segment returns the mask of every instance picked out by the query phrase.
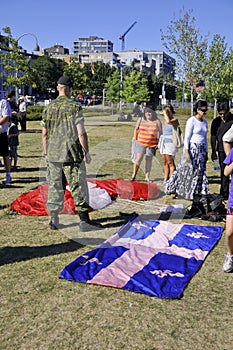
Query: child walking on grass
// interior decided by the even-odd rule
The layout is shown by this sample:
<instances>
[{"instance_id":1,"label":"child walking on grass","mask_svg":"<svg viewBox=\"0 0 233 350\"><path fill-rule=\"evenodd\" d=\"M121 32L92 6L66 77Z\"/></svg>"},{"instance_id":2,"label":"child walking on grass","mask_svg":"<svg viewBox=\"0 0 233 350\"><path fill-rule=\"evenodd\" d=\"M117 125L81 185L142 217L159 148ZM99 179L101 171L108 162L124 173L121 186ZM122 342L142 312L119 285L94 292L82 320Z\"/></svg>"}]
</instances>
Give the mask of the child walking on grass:
<instances>
[{"instance_id":1,"label":"child walking on grass","mask_svg":"<svg viewBox=\"0 0 233 350\"><path fill-rule=\"evenodd\" d=\"M17 150L19 143L19 131L17 126L10 120L9 123L8 130L7 135L8 133L8 141L10 150L10 154L11 162L11 164L13 159L13 165L12 170L16 170L17 168L17 163L18 157Z\"/></svg>"}]
</instances>

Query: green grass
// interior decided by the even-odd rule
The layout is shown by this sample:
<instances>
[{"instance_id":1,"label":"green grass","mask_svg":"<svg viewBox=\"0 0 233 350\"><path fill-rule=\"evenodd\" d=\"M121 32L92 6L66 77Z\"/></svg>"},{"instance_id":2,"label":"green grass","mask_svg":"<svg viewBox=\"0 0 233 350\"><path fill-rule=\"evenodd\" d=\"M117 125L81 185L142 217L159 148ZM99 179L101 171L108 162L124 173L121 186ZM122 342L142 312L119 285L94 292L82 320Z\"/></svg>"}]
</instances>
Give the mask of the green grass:
<instances>
[{"instance_id":1,"label":"green grass","mask_svg":"<svg viewBox=\"0 0 233 350\"><path fill-rule=\"evenodd\" d=\"M0 349L8 350L17 349L57 349L90 349L187 350L232 350L232 274L223 274L222 267L225 251L224 235L185 290L182 300L165 300L117 289L78 283L74 283L59 279L59 274L64 267L78 256L92 249L94 245L82 245L79 238L75 241L69 240L69 233L65 230L51 231L48 227L48 217L37 217L25 216L8 211L9 204L19 195L36 187L45 174L42 153L40 127L39 122L28 122L28 132L20 134L19 161L19 172L12 173L13 181L12 185L0 188L0 194L1 284L0 290L1 302ZM87 167L88 176L106 179L122 177L127 178L131 177L132 165L130 158L130 147L135 121L131 123L119 123L116 116L100 116L96 114L87 118L86 123L90 141L92 164ZM171 196L164 196L155 201L139 202L119 201L105 209L92 213L91 216L102 220L109 228L98 234L96 242L109 236L122 224L119 218L119 209L127 212L152 213L162 205L172 203L181 203L183 200L172 200ZM208 160L208 172L211 192L219 192L219 179L213 169L213 164ZM153 163L153 177L157 180L162 179L162 162L158 153ZM208 225L216 224L193 219L187 222ZM183 129L187 116L179 116ZM138 178L144 180L143 167ZM1 167L0 176L5 177ZM91 236L87 233L86 240ZM190 203L183 201L185 205Z\"/></svg>"}]
</instances>

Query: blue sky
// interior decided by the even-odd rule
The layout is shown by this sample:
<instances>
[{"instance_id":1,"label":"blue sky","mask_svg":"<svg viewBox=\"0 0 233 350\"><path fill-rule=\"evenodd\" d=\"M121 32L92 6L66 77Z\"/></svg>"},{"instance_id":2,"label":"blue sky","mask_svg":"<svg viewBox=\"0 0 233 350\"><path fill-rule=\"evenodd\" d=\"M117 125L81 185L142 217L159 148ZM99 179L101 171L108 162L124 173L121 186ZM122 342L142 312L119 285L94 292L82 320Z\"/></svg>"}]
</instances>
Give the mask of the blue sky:
<instances>
[{"instance_id":1,"label":"blue sky","mask_svg":"<svg viewBox=\"0 0 233 350\"><path fill-rule=\"evenodd\" d=\"M215 33L225 37L229 47L233 47L233 31L232 27L233 7L233 0L163 0L165 1L153 0L142 1L122 0L113 1L107 0L91 0L85 1L71 0L62 2L51 0L42 0L38 1L26 0L11 0L11 2L1 1L1 29L8 25L11 29L13 37L18 37L23 34L29 32L35 34L38 39L40 48L47 48L52 46L57 43L69 49L71 54L72 42L80 37L87 37L94 35L111 40L114 44L114 51L121 51L121 42L118 37L122 34L136 21L138 22L125 37L125 49L164 50L161 40L160 28L165 29L174 17L178 17L180 9L184 6L185 10L192 9L193 15L196 19L196 23L202 34L210 33L210 39ZM35 39L30 35L26 35L20 39L19 44L29 51L32 51L35 44Z\"/></svg>"}]
</instances>

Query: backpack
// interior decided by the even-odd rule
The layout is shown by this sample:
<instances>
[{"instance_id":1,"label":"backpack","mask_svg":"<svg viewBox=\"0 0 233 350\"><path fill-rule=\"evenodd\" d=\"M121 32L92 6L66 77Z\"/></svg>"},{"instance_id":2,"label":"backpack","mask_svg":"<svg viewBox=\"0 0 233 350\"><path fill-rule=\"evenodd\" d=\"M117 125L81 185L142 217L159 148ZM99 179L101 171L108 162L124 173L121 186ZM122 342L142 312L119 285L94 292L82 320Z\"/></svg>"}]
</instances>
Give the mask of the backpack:
<instances>
[{"instance_id":1,"label":"backpack","mask_svg":"<svg viewBox=\"0 0 233 350\"><path fill-rule=\"evenodd\" d=\"M204 204L203 202L203 205L205 209L205 214L201 216L202 220L206 220L214 222L223 221L225 220L226 212L227 211L223 202L223 197L220 195L215 193L213 194L209 194L205 197L206 199Z\"/></svg>"}]
</instances>

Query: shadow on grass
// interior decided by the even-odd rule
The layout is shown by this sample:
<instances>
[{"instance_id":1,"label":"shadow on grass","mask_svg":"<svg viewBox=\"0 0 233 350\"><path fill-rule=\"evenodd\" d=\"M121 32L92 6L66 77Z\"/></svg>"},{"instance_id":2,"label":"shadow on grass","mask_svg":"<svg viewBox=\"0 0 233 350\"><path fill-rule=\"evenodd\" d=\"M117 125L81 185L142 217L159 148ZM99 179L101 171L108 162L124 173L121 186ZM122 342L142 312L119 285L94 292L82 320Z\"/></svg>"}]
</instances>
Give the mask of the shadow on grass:
<instances>
[{"instance_id":1,"label":"shadow on grass","mask_svg":"<svg viewBox=\"0 0 233 350\"><path fill-rule=\"evenodd\" d=\"M36 258L40 258L75 251L83 247L80 243L72 241L68 241L70 242L56 244L45 246L19 246L13 247L9 246L1 248L0 253L0 266L13 263L18 262L29 260Z\"/></svg>"},{"instance_id":2,"label":"shadow on grass","mask_svg":"<svg viewBox=\"0 0 233 350\"><path fill-rule=\"evenodd\" d=\"M97 178L100 178L105 177L113 175L108 173L106 174L89 174L88 173L87 178L95 178L93 179Z\"/></svg>"},{"instance_id":3,"label":"shadow on grass","mask_svg":"<svg viewBox=\"0 0 233 350\"><path fill-rule=\"evenodd\" d=\"M95 219L96 222L103 224L103 229L112 228L116 227L117 228L118 228L126 223L135 213L130 214L126 213L120 213L122 214L111 217ZM74 223L65 224L61 223L59 225L59 229L64 229L67 227L72 228L79 228L79 223L78 221ZM107 223L105 222L107 221L109 222ZM113 222L110 222L108 221L112 221Z\"/></svg>"},{"instance_id":4,"label":"shadow on grass","mask_svg":"<svg viewBox=\"0 0 233 350\"><path fill-rule=\"evenodd\" d=\"M12 185L12 183L8 184L0 184L0 189L5 189L14 188L15 189L20 188L24 188L24 186L20 186Z\"/></svg>"},{"instance_id":5,"label":"shadow on grass","mask_svg":"<svg viewBox=\"0 0 233 350\"><path fill-rule=\"evenodd\" d=\"M12 171L12 174L14 174L22 172L33 172L41 170L45 170L43 168L35 167L31 168L23 167L18 167L16 171Z\"/></svg>"},{"instance_id":6,"label":"shadow on grass","mask_svg":"<svg viewBox=\"0 0 233 350\"><path fill-rule=\"evenodd\" d=\"M27 184L37 182L39 183L39 178L37 177L25 177L20 179L14 180L10 183L12 184L16 183L19 184L17 183L21 184L25 184L25 183Z\"/></svg>"},{"instance_id":7,"label":"shadow on grass","mask_svg":"<svg viewBox=\"0 0 233 350\"><path fill-rule=\"evenodd\" d=\"M42 155L37 156L33 155L27 156L22 155L18 155L18 158L33 159L37 158L42 159Z\"/></svg>"},{"instance_id":8,"label":"shadow on grass","mask_svg":"<svg viewBox=\"0 0 233 350\"><path fill-rule=\"evenodd\" d=\"M20 129L20 133L36 133L40 134L43 132L39 129L28 129L25 131L21 131Z\"/></svg>"},{"instance_id":9,"label":"shadow on grass","mask_svg":"<svg viewBox=\"0 0 233 350\"><path fill-rule=\"evenodd\" d=\"M20 186L20 184L26 184L38 182L39 184L39 178L37 177L25 177L23 178L22 178L14 180L14 179L8 184L6 184L0 183L0 187L1 189L18 188L22 188L25 186Z\"/></svg>"}]
</instances>

